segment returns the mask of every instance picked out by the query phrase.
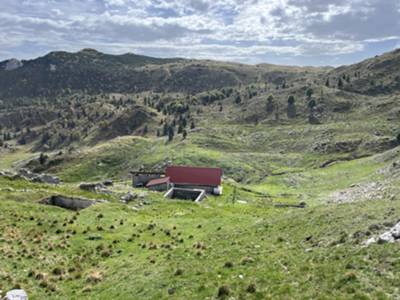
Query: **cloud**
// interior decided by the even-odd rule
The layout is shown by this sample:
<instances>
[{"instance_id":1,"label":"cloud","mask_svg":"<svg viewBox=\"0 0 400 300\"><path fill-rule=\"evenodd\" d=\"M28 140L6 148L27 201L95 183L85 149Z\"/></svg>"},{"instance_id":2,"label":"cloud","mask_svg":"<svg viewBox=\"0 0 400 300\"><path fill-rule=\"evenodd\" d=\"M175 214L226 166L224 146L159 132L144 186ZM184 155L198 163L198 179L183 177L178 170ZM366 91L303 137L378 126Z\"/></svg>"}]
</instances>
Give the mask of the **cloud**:
<instances>
[{"instance_id":1,"label":"cloud","mask_svg":"<svg viewBox=\"0 0 400 300\"><path fill-rule=\"evenodd\" d=\"M226 59L247 62L260 62L267 59L274 59L273 63L291 61L301 63L305 61L313 63L311 57L319 57L315 63L335 62L338 56L363 57L370 44L378 45L382 51L391 49L400 42L400 5L398 0L282 0L141 0L65 0L61 1L49 0L2 0L2 10L0 14L0 59L18 54L25 58L37 55L39 51L62 50L76 50L87 46L114 53L126 51L163 56L177 56Z\"/></svg>"}]
</instances>

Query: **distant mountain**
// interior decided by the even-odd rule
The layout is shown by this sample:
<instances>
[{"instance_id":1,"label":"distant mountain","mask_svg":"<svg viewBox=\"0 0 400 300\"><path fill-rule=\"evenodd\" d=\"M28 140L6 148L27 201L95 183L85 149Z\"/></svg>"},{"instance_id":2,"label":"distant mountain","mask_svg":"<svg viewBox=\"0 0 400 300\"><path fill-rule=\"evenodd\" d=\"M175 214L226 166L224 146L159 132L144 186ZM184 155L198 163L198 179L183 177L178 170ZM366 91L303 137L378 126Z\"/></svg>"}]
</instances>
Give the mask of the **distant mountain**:
<instances>
[{"instance_id":1,"label":"distant mountain","mask_svg":"<svg viewBox=\"0 0 400 300\"><path fill-rule=\"evenodd\" d=\"M59 52L52 52L45 56L33 60L29 60L20 62L14 59L0 63L0 97L4 98L46 96L59 94L59 93L68 89L75 90L85 90L88 92L97 92L115 90L134 90L143 88L148 80L148 75L146 72L134 70L145 65L161 65L171 63L176 63L182 61L181 59L160 59L132 54L116 55L109 55L101 53L91 49L85 49L77 53Z\"/></svg>"},{"instance_id":2,"label":"distant mountain","mask_svg":"<svg viewBox=\"0 0 400 300\"><path fill-rule=\"evenodd\" d=\"M25 61L9 60L0 63L0 99L5 99L21 97L55 96L64 93L80 91L91 94L97 94L103 92L131 93L145 91L168 92L184 92L195 93L214 89L259 81L273 82L278 83L298 75L304 72L317 72L315 68L283 67L271 65L261 65L255 66L212 61L190 60L177 58L169 59L156 58L132 54L114 55L104 54L92 49L85 49L76 53L60 52L52 52L40 58Z\"/></svg>"},{"instance_id":3,"label":"distant mountain","mask_svg":"<svg viewBox=\"0 0 400 300\"><path fill-rule=\"evenodd\" d=\"M108 93L112 92L121 93L131 93L147 91L164 92L178 92L197 93L225 87L256 82L267 82L278 84L297 78L309 77L309 74L319 74L319 78L330 81L331 86L342 85L341 89L352 92L375 95L391 93L395 91L400 91L400 49L353 65L340 67L335 69L325 68L278 66L270 64L249 65L205 60L191 60L178 58L164 59L132 54L114 55L104 54L92 49L84 49L76 53L62 52L52 52L38 59L20 61L15 59L0 62L0 99L4 100L22 97L45 97L81 91L89 94Z\"/></svg>"}]
</instances>

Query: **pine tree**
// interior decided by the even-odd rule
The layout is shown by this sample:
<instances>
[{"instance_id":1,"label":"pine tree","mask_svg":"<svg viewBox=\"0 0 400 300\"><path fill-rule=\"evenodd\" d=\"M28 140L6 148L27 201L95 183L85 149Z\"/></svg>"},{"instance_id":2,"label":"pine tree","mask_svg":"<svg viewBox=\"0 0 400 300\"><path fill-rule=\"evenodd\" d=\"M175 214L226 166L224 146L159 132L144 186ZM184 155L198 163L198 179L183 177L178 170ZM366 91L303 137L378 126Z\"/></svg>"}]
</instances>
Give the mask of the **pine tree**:
<instances>
[{"instance_id":1,"label":"pine tree","mask_svg":"<svg viewBox=\"0 0 400 300\"><path fill-rule=\"evenodd\" d=\"M296 112L295 99L293 95L290 95L288 98L287 115L288 118L295 118L296 116Z\"/></svg>"},{"instance_id":2,"label":"pine tree","mask_svg":"<svg viewBox=\"0 0 400 300\"><path fill-rule=\"evenodd\" d=\"M308 107L311 112L316 105L316 103L315 99L310 99L310 102L309 100L307 107L308 105Z\"/></svg>"},{"instance_id":3,"label":"pine tree","mask_svg":"<svg viewBox=\"0 0 400 300\"><path fill-rule=\"evenodd\" d=\"M325 84L326 87L330 87L330 81L328 77Z\"/></svg>"},{"instance_id":4,"label":"pine tree","mask_svg":"<svg viewBox=\"0 0 400 300\"><path fill-rule=\"evenodd\" d=\"M163 126L163 136L167 136L168 134L168 129L169 127L166 121Z\"/></svg>"},{"instance_id":5,"label":"pine tree","mask_svg":"<svg viewBox=\"0 0 400 300\"><path fill-rule=\"evenodd\" d=\"M168 129L168 141L171 142L173 140L174 136L174 130L173 126L169 126Z\"/></svg>"},{"instance_id":6,"label":"pine tree","mask_svg":"<svg viewBox=\"0 0 400 300\"><path fill-rule=\"evenodd\" d=\"M288 98L288 103L289 105L293 105L295 103L295 99L293 95L290 95Z\"/></svg>"},{"instance_id":7,"label":"pine tree","mask_svg":"<svg viewBox=\"0 0 400 300\"><path fill-rule=\"evenodd\" d=\"M240 104L242 100L239 93L238 95L237 93L236 99L235 97L235 102L236 104Z\"/></svg>"},{"instance_id":8,"label":"pine tree","mask_svg":"<svg viewBox=\"0 0 400 300\"><path fill-rule=\"evenodd\" d=\"M39 157L39 162L42 166L43 165L46 163L48 156L43 154L42 152Z\"/></svg>"},{"instance_id":9,"label":"pine tree","mask_svg":"<svg viewBox=\"0 0 400 300\"><path fill-rule=\"evenodd\" d=\"M306 94L307 98L311 98L314 92L313 89L309 88L306 90Z\"/></svg>"},{"instance_id":10,"label":"pine tree","mask_svg":"<svg viewBox=\"0 0 400 300\"><path fill-rule=\"evenodd\" d=\"M187 125L187 121L185 117L183 118L181 123L183 127L186 127Z\"/></svg>"},{"instance_id":11,"label":"pine tree","mask_svg":"<svg viewBox=\"0 0 400 300\"><path fill-rule=\"evenodd\" d=\"M178 134L182 133L183 131L183 127L181 123L178 127Z\"/></svg>"},{"instance_id":12,"label":"pine tree","mask_svg":"<svg viewBox=\"0 0 400 300\"><path fill-rule=\"evenodd\" d=\"M274 109L274 102L273 104L274 97L271 95L269 95L269 98L268 96L267 101L266 110L268 114L272 113Z\"/></svg>"},{"instance_id":13,"label":"pine tree","mask_svg":"<svg viewBox=\"0 0 400 300\"><path fill-rule=\"evenodd\" d=\"M341 89L343 88L343 82L341 78L339 78L338 83L338 88Z\"/></svg>"}]
</instances>

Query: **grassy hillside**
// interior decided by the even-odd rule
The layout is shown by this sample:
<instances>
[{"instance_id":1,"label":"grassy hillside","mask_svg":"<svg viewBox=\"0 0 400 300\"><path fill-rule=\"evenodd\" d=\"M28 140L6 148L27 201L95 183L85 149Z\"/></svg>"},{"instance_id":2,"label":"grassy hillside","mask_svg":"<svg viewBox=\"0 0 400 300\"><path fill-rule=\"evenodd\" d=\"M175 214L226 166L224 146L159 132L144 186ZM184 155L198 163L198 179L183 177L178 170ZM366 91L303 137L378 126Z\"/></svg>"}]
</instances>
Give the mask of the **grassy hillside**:
<instances>
[{"instance_id":1,"label":"grassy hillside","mask_svg":"<svg viewBox=\"0 0 400 300\"><path fill-rule=\"evenodd\" d=\"M400 63L400 49L372 58L351 66L344 66L332 71L328 76L333 76L332 82L335 86L340 77L343 84L343 88L349 91L360 93L366 93L371 95L386 94L390 94L394 92L398 92L400 88L400 73L399 69Z\"/></svg>"},{"instance_id":2,"label":"grassy hillside","mask_svg":"<svg viewBox=\"0 0 400 300\"><path fill-rule=\"evenodd\" d=\"M54 187L0 179L2 188L0 195L2 236L0 250L7 259L0 262L1 289L6 290L19 285L30 292L32 300L47 297L58 299L98 298L141 299L191 299L218 298L218 293L228 293L230 297L249 299L317 298L324 294L327 299L394 298L397 293L394 283L400 278L397 269L398 245L375 245L365 248L360 243L396 221L400 208L398 199L359 201L342 204L326 204L326 195L338 189L344 189L355 183L391 179L390 185L397 193L398 179L393 180L393 174L380 175L379 171L400 157L397 149L382 156L342 163L320 170L303 172L296 175L283 175L266 180L262 185L249 187L268 193L261 196L237 185L236 202L232 204L233 186L226 182L224 197L210 197L200 204L164 200L155 192L146 196L149 205L133 210L130 205L119 204L117 194L109 196L81 192L72 184ZM109 203L95 205L78 213L36 203L43 197L57 193L109 199ZM310 205L304 209L273 208L272 203L290 199L295 194Z\"/></svg>"},{"instance_id":3,"label":"grassy hillside","mask_svg":"<svg viewBox=\"0 0 400 300\"><path fill-rule=\"evenodd\" d=\"M364 245L365 241L382 233L399 221L400 164L399 91L396 82L398 51L338 69L284 67L272 65L248 66L214 61L162 60L132 55L110 56L89 49L75 54L59 52L28 62L11 71L0 70L0 82L9 75L21 88L17 92L14 85L0 91L4 97L0 103L0 170L26 168L59 176L64 182L56 186L29 182L19 178L0 177L0 257L0 290L22 287L32 299L395 299L399 296L396 284L400 280L398 243ZM201 203L166 200L161 193L131 188L129 178L129 170L141 168L162 170L168 164L222 167L224 171L223 196L209 196ZM53 195L75 196L106 201L77 212L39 203L42 199ZM91 193L78 188L79 183L114 179L114 185L105 193ZM382 81L379 90L362 83L369 77ZM53 70L54 81L47 81L49 62L62 65ZM138 196L127 205L119 200L129 191ZM34 78L30 72L42 69L47 71ZM304 202L305 208L283 207Z\"/></svg>"}]
</instances>

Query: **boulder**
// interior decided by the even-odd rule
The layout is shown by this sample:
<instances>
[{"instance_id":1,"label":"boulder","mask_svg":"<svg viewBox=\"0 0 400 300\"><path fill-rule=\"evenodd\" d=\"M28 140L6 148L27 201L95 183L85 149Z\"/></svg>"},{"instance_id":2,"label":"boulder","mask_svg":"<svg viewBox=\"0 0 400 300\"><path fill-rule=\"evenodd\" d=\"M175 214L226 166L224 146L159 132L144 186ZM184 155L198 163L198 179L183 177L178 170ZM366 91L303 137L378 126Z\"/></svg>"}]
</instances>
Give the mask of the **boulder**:
<instances>
[{"instance_id":1,"label":"boulder","mask_svg":"<svg viewBox=\"0 0 400 300\"><path fill-rule=\"evenodd\" d=\"M28 296L26 292L24 290L20 289L15 289L6 293L5 300L28 300Z\"/></svg>"},{"instance_id":2,"label":"boulder","mask_svg":"<svg viewBox=\"0 0 400 300\"><path fill-rule=\"evenodd\" d=\"M49 175L47 174L40 174L38 175L32 179L32 182L37 182L49 184L60 184L61 181L60 180L58 177Z\"/></svg>"},{"instance_id":3,"label":"boulder","mask_svg":"<svg viewBox=\"0 0 400 300\"><path fill-rule=\"evenodd\" d=\"M310 114L308 118L309 123L313 125L317 125L321 124L321 122L314 114Z\"/></svg>"},{"instance_id":4,"label":"boulder","mask_svg":"<svg viewBox=\"0 0 400 300\"><path fill-rule=\"evenodd\" d=\"M109 193L106 186L102 183L80 183L79 186L80 189L87 191L95 192L100 193Z\"/></svg>"},{"instance_id":5,"label":"boulder","mask_svg":"<svg viewBox=\"0 0 400 300\"><path fill-rule=\"evenodd\" d=\"M136 193L132 192L128 192L127 194L121 197L121 201L125 203L128 203L138 198L138 195Z\"/></svg>"},{"instance_id":6,"label":"boulder","mask_svg":"<svg viewBox=\"0 0 400 300\"><path fill-rule=\"evenodd\" d=\"M113 180L109 179L108 179L102 182L104 183L101 183L105 186L113 186Z\"/></svg>"},{"instance_id":7,"label":"boulder","mask_svg":"<svg viewBox=\"0 0 400 300\"><path fill-rule=\"evenodd\" d=\"M377 241L379 244L392 243L394 242L394 238L391 232L389 231L387 232L385 232L378 237L378 241Z\"/></svg>"},{"instance_id":8,"label":"boulder","mask_svg":"<svg viewBox=\"0 0 400 300\"><path fill-rule=\"evenodd\" d=\"M16 175L16 174L11 172L7 170L0 170L0 176L8 177L12 177Z\"/></svg>"},{"instance_id":9,"label":"boulder","mask_svg":"<svg viewBox=\"0 0 400 300\"><path fill-rule=\"evenodd\" d=\"M138 196L138 198L143 199L147 197L148 193L146 192L141 192Z\"/></svg>"},{"instance_id":10,"label":"boulder","mask_svg":"<svg viewBox=\"0 0 400 300\"><path fill-rule=\"evenodd\" d=\"M400 223L397 223L393 228L392 226L391 233L394 239L400 239Z\"/></svg>"},{"instance_id":11,"label":"boulder","mask_svg":"<svg viewBox=\"0 0 400 300\"><path fill-rule=\"evenodd\" d=\"M372 245L370 244L376 243L376 239L373 237L369 239L364 242L364 245L367 246Z\"/></svg>"},{"instance_id":12,"label":"boulder","mask_svg":"<svg viewBox=\"0 0 400 300\"><path fill-rule=\"evenodd\" d=\"M27 180L32 180L35 176L36 178L36 174L35 174L30 171L26 169L21 169L17 172L19 173L17 174L21 176Z\"/></svg>"}]
</instances>

